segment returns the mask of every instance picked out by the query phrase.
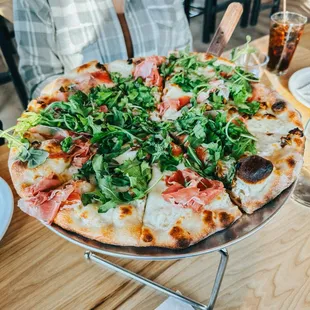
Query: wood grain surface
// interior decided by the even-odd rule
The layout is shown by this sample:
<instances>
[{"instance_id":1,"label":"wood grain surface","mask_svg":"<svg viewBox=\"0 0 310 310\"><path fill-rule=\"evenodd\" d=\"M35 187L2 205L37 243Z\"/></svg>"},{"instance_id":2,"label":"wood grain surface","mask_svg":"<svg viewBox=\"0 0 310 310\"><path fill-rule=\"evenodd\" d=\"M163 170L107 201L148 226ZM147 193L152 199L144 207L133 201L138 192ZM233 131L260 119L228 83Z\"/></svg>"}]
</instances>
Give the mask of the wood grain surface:
<instances>
[{"instance_id":1,"label":"wood grain surface","mask_svg":"<svg viewBox=\"0 0 310 310\"><path fill-rule=\"evenodd\" d=\"M222 19L217 29L216 30L211 42L208 48L207 52L216 56L221 56L221 55L232 35L239 21L243 11L243 7L240 3L234 2L228 6Z\"/></svg>"},{"instance_id":2,"label":"wood grain surface","mask_svg":"<svg viewBox=\"0 0 310 310\"><path fill-rule=\"evenodd\" d=\"M15 203L13 219L6 234L0 243L0 309L108 309L132 309L147 310L156 308L166 297L120 275L103 268L91 262L86 262L83 256L83 249L64 240L47 229L36 220L22 213L16 206L17 195L14 191ZM230 257L220 293L216 305L216 309L310 309L310 209L289 200L276 217L259 232L245 240L228 248ZM129 269L200 301L207 303L219 260L219 253L214 253L194 258L172 261L157 262L110 258L108 259ZM267 73L270 83L296 107L303 115L305 122L310 116L310 110L300 104L292 97L287 89L287 80L292 73L299 69L310 65L310 27L307 26L291 65L288 75L279 79L274 75ZM0 149L0 176L12 186L7 166L8 149L3 145ZM265 37L254 42L261 50L266 50L269 38Z\"/></svg>"}]
</instances>

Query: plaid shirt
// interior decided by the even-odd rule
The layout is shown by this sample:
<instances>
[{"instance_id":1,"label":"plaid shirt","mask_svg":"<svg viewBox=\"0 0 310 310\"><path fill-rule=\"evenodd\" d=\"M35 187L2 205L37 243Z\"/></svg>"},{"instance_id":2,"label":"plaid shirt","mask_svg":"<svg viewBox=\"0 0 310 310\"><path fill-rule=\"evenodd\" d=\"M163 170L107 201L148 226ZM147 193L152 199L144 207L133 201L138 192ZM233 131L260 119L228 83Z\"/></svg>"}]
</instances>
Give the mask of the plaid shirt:
<instances>
[{"instance_id":1,"label":"plaid shirt","mask_svg":"<svg viewBox=\"0 0 310 310\"><path fill-rule=\"evenodd\" d=\"M20 60L19 69L29 91L31 97L37 97L43 87L57 77L86 62L96 59L102 63L106 63L118 59L127 59L127 52L123 33L112 0L14 0L14 27ZM157 54L162 55L167 55L168 51L175 49L183 49L188 45L192 46L192 39L188 23L184 12L182 0L125 0L124 12L130 33L135 57Z\"/></svg>"}]
</instances>

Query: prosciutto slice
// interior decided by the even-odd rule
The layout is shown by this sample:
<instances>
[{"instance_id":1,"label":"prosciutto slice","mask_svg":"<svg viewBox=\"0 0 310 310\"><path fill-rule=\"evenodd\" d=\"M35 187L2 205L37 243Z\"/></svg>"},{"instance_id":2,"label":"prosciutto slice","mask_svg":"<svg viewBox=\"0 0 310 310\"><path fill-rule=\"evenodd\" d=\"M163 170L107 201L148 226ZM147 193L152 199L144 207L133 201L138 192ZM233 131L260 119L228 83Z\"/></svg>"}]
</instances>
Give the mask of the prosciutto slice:
<instances>
[{"instance_id":1,"label":"prosciutto slice","mask_svg":"<svg viewBox=\"0 0 310 310\"><path fill-rule=\"evenodd\" d=\"M72 184L68 184L59 189L52 190L48 192L38 192L35 196L24 199L19 200L18 206L21 210L29 215L34 217L48 224L52 223L62 203L67 200L71 193L73 193L76 187Z\"/></svg>"},{"instance_id":2,"label":"prosciutto slice","mask_svg":"<svg viewBox=\"0 0 310 310\"><path fill-rule=\"evenodd\" d=\"M224 188L223 184L219 181L207 179L200 176L195 172L189 169L185 169L183 170L179 170L175 172L171 175L166 177L165 183L168 187L162 194L163 198L168 202L178 207L187 208L191 208L196 212L200 212L204 206L210 203L214 199L221 193L223 192Z\"/></svg>"},{"instance_id":3,"label":"prosciutto slice","mask_svg":"<svg viewBox=\"0 0 310 310\"><path fill-rule=\"evenodd\" d=\"M51 173L49 176L45 177L42 178L39 182L28 187L24 189L24 192L26 196L32 196L36 195L40 192L44 192L44 191L52 189L57 187L61 185L61 182L58 177L55 173Z\"/></svg>"},{"instance_id":4,"label":"prosciutto slice","mask_svg":"<svg viewBox=\"0 0 310 310\"><path fill-rule=\"evenodd\" d=\"M113 86L114 84L110 77L109 73L106 71L101 70L103 71L88 72L78 75L75 80L75 88L85 93L89 92L91 88L104 84L108 87Z\"/></svg>"},{"instance_id":5,"label":"prosciutto slice","mask_svg":"<svg viewBox=\"0 0 310 310\"><path fill-rule=\"evenodd\" d=\"M79 140L77 140L73 151L70 156L72 156L72 165L76 167L81 168L86 161L93 155L90 149L90 147L91 143L89 141L85 142L83 142Z\"/></svg>"},{"instance_id":6,"label":"prosciutto slice","mask_svg":"<svg viewBox=\"0 0 310 310\"><path fill-rule=\"evenodd\" d=\"M191 98L188 96L184 96L177 99L167 98L165 98L161 103L157 105L157 109L158 109L161 116L169 109L170 109L173 111L178 111L183 107L189 103Z\"/></svg>"},{"instance_id":7,"label":"prosciutto slice","mask_svg":"<svg viewBox=\"0 0 310 310\"><path fill-rule=\"evenodd\" d=\"M68 153L64 152L59 145L59 144L56 140L56 146L54 147L49 147L49 158L52 159L62 158L66 159L67 158L71 158L72 162L71 160L72 165L76 167L81 168L85 162L93 156L94 152L95 151L90 149L91 144L89 140L85 138L75 140L73 145ZM49 140L49 144L50 142L52 146L52 140Z\"/></svg>"},{"instance_id":8,"label":"prosciutto slice","mask_svg":"<svg viewBox=\"0 0 310 310\"><path fill-rule=\"evenodd\" d=\"M165 59L163 57L157 56L151 56L146 58L144 58L146 59L136 66L134 73L134 78L137 79L138 77L142 77L145 81L147 85L156 86L162 86L163 79L160 75L158 69L158 65L162 64L163 63Z\"/></svg>"},{"instance_id":9,"label":"prosciutto slice","mask_svg":"<svg viewBox=\"0 0 310 310\"><path fill-rule=\"evenodd\" d=\"M42 125L38 125L29 129L29 135L26 136L30 142L37 141L43 141L53 139L59 141L61 141L67 137L71 135L70 131L55 127L53 127Z\"/></svg>"}]
</instances>

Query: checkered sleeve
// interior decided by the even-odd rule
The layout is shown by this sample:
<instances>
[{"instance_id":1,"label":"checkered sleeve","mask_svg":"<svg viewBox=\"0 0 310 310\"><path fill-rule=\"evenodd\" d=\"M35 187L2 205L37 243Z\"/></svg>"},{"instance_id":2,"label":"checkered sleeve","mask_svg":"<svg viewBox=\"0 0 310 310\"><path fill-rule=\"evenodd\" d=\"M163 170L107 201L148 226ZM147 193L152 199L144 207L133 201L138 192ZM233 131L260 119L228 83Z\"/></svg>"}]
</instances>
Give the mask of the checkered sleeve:
<instances>
[{"instance_id":1,"label":"checkered sleeve","mask_svg":"<svg viewBox=\"0 0 310 310\"><path fill-rule=\"evenodd\" d=\"M51 21L48 1L44 0L40 1L26 0L14 0L14 28L19 57L20 57L19 68L22 77L25 83L31 98L37 97L46 84L55 79L55 76L63 74L64 69L62 64L56 54L56 47L54 37L54 29Z\"/></svg>"}]
</instances>

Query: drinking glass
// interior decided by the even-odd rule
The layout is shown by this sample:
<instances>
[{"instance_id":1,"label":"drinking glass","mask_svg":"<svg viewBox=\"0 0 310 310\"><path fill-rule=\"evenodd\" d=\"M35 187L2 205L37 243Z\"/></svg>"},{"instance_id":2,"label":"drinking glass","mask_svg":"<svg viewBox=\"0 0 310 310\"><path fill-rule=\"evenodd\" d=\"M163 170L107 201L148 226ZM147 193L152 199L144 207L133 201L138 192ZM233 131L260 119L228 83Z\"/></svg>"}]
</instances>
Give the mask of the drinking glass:
<instances>
[{"instance_id":1,"label":"drinking glass","mask_svg":"<svg viewBox=\"0 0 310 310\"><path fill-rule=\"evenodd\" d=\"M296 186L292 195L292 198L303 205L310 207L310 120L308 120L307 124L304 131L304 134L306 138L306 140L304 162L301 172L297 180L297 182Z\"/></svg>"},{"instance_id":2,"label":"drinking glass","mask_svg":"<svg viewBox=\"0 0 310 310\"><path fill-rule=\"evenodd\" d=\"M265 67L269 60L269 57L266 55L257 50L257 51L254 52L241 55L235 62L238 66L240 66L246 70L244 71L251 72L258 80L261 76L263 72L264 67Z\"/></svg>"},{"instance_id":3,"label":"drinking glass","mask_svg":"<svg viewBox=\"0 0 310 310\"><path fill-rule=\"evenodd\" d=\"M270 32L269 47L268 51L269 61L267 65L267 69L272 72L274 72L278 75L282 75L286 74L291 60L293 56L303 31L305 23L307 22L307 17L301 15L297 13L287 12L278 12L271 16Z\"/></svg>"}]
</instances>

